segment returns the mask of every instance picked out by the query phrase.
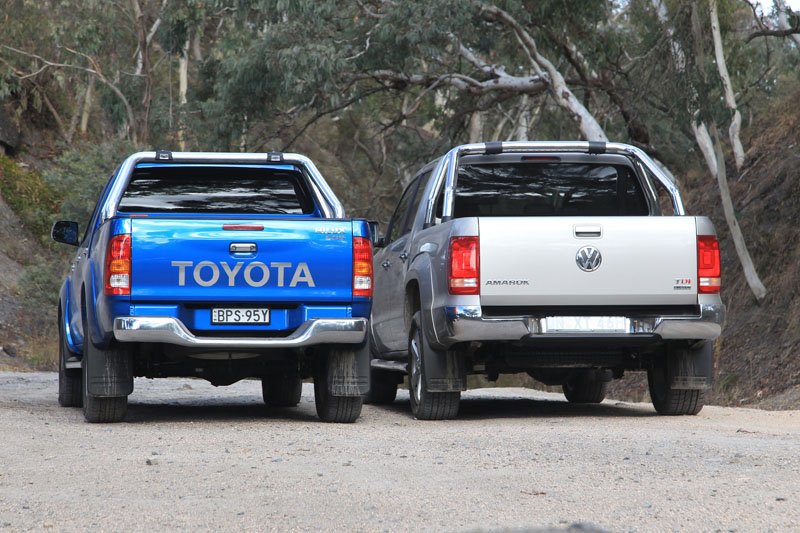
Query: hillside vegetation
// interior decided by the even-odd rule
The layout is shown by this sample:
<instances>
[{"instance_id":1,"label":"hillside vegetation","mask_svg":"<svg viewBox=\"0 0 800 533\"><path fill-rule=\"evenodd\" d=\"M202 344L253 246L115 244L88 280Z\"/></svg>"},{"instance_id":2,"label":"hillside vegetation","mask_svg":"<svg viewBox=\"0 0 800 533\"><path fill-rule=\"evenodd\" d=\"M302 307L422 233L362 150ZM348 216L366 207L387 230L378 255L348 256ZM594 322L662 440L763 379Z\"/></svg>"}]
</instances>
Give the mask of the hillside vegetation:
<instances>
[{"instance_id":1,"label":"hillside vegetation","mask_svg":"<svg viewBox=\"0 0 800 533\"><path fill-rule=\"evenodd\" d=\"M50 243L46 235L53 220L70 219L85 225L101 186L124 156L141 149L232 151L296 151L314 158L351 215L386 221L403 186L419 166L459 143L498 140L614 140L641 146L677 177L689 213L711 215L720 236L724 270L722 295L730 313L718 346L715 402L746 405L775 398L774 406L800 401L800 386L798 288L798 172L800 156L800 16L781 0L758 4L743 0L578 0L467 0L390 1L280 0L153 0L46 2L8 0L0 8L0 256L0 364L51 367L55 359L54 298L73 251ZM634 376L617 385L616 393L641 398L647 386Z\"/></svg>"}]
</instances>

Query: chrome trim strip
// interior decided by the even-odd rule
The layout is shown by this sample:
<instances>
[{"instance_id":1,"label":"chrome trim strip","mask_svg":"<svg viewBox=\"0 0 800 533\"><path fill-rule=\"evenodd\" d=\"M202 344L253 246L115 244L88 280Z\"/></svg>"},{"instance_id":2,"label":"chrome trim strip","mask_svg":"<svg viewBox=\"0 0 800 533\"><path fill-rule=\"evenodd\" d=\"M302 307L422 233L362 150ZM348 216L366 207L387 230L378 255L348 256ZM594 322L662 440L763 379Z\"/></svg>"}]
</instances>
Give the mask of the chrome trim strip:
<instances>
[{"instance_id":1,"label":"chrome trim strip","mask_svg":"<svg viewBox=\"0 0 800 533\"><path fill-rule=\"evenodd\" d=\"M146 342L174 344L183 346L224 349L245 348L291 348L329 343L346 344L358 344L364 340L367 326L367 318L319 318L306 321L290 336L277 338L198 337L191 333L181 321L173 317L147 316L117 317L114 321L114 337L121 342Z\"/></svg>"},{"instance_id":2,"label":"chrome trim strip","mask_svg":"<svg viewBox=\"0 0 800 533\"><path fill-rule=\"evenodd\" d=\"M320 172L311 160L303 155L290 153L284 154L284 161L294 162L299 163L306 168L320 190L324 200L330 205L331 213L325 212L326 218L345 218L345 212L343 206L334 193ZM260 154L266 156L267 154Z\"/></svg>"},{"instance_id":3,"label":"chrome trim strip","mask_svg":"<svg viewBox=\"0 0 800 533\"><path fill-rule=\"evenodd\" d=\"M284 153L282 163L292 163L297 164L305 169L313 181L314 189L320 193L321 207L326 218L345 218L344 208L312 161L303 155L292 153ZM116 214L117 207L136 165L141 162L164 163L156 158L156 151L134 153L126 159L120 167L118 174L101 210L101 221L105 222ZM189 163L193 162L210 163L214 162L236 164L281 164L268 161L268 153L178 152L173 152L171 163Z\"/></svg>"},{"instance_id":4,"label":"chrome trim strip","mask_svg":"<svg viewBox=\"0 0 800 533\"><path fill-rule=\"evenodd\" d=\"M436 207L434 203L442 181L445 179L447 166L446 168L447 159L442 156L436 164L432 172L432 178L433 184L426 200L426 204L425 219L423 224L433 221L435 217L434 211Z\"/></svg>"},{"instance_id":5,"label":"chrome trim strip","mask_svg":"<svg viewBox=\"0 0 800 533\"><path fill-rule=\"evenodd\" d=\"M721 328L725 315L725 307L721 304L700 304L701 316L667 316L647 318L638 318L626 317L629 321L629 330L624 333L600 333L596 331L576 332L548 332L546 326L546 317L521 316L488 318L482 316L481 306L444 306L447 336L441 341L447 344L468 341L499 341L549 337L568 338L588 338L600 336L624 337L647 336L659 336L663 339L715 340L721 333Z\"/></svg>"}]
</instances>

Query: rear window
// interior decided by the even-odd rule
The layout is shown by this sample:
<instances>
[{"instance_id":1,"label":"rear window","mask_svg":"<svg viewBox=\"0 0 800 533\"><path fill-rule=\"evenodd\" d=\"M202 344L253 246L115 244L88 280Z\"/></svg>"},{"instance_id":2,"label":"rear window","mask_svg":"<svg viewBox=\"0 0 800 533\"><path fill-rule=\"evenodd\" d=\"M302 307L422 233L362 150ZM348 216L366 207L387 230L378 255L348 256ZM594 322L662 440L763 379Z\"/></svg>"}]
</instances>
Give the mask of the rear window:
<instances>
[{"instance_id":1,"label":"rear window","mask_svg":"<svg viewBox=\"0 0 800 533\"><path fill-rule=\"evenodd\" d=\"M142 212L171 213L194 212L287 215L310 214L315 211L315 206L301 172L290 166L268 168L225 166L164 166L137 167L121 200L118 211L123 213Z\"/></svg>"},{"instance_id":2,"label":"rear window","mask_svg":"<svg viewBox=\"0 0 800 533\"><path fill-rule=\"evenodd\" d=\"M631 169L623 165L571 163L508 163L474 164L460 167L456 188L454 217L491 216L644 216L649 214L648 204L638 180Z\"/></svg>"}]
</instances>

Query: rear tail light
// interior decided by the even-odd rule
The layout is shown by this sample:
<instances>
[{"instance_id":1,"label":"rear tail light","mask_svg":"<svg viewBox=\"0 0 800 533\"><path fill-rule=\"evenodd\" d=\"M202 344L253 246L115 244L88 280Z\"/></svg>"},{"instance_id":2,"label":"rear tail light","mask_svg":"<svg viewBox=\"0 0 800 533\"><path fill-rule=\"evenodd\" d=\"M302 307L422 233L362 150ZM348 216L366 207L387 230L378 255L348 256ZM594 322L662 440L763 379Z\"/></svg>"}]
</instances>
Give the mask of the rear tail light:
<instances>
[{"instance_id":1,"label":"rear tail light","mask_svg":"<svg viewBox=\"0 0 800 533\"><path fill-rule=\"evenodd\" d=\"M107 251L105 263L105 274L104 293L107 295L130 295L131 265L131 234L115 235L110 242Z\"/></svg>"},{"instance_id":2,"label":"rear tail light","mask_svg":"<svg viewBox=\"0 0 800 533\"><path fill-rule=\"evenodd\" d=\"M353 237L353 296L371 297L373 294L373 265L372 246L369 239L362 237Z\"/></svg>"},{"instance_id":3,"label":"rear tail light","mask_svg":"<svg viewBox=\"0 0 800 533\"><path fill-rule=\"evenodd\" d=\"M448 258L448 286L450 294L457 295L473 295L480 294L479 236L468 236L466 237L451 237Z\"/></svg>"},{"instance_id":4,"label":"rear tail light","mask_svg":"<svg viewBox=\"0 0 800 533\"><path fill-rule=\"evenodd\" d=\"M721 266L718 239L714 236L697 236L698 293L719 293L721 286Z\"/></svg>"}]
</instances>

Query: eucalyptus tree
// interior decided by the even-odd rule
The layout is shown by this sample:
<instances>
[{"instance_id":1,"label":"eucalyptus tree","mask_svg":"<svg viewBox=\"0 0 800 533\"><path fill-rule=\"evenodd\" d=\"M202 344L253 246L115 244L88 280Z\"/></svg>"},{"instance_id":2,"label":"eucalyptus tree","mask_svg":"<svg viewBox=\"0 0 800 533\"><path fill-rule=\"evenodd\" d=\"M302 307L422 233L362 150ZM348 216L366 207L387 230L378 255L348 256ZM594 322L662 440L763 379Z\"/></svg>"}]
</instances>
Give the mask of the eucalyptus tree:
<instances>
[{"instance_id":1,"label":"eucalyptus tree","mask_svg":"<svg viewBox=\"0 0 800 533\"><path fill-rule=\"evenodd\" d=\"M442 0L417 1L361 0L355 2L280 0L209 1L211 11L228 10L223 35L208 68L215 74L215 90L204 106L208 113L216 113L218 130L232 146L249 133L250 145L288 147L315 121L331 116L369 124L371 143L356 141L362 156L379 163L372 169L381 174L387 165L401 170L396 161L422 161L457 141L517 138L581 138L592 140L623 139L647 145L650 139L637 99L624 77L642 61L638 42L632 58L618 42L632 41L636 35L615 18L620 8L610 1L585 1L577 2L512 0L497 2ZM256 126L269 121L278 127L272 131ZM296 122L293 135L286 126Z\"/></svg>"},{"instance_id":2,"label":"eucalyptus tree","mask_svg":"<svg viewBox=\"0 0 800 533\"><path fill-rule=\"evenodd\" d=\"M746 279L754 296L760 301L765 298L767 291L758 274L734 211L733 202L729 190L725 162L717 125L723 115L719 101L725 101L725 111L732 116L729 135L737 171L744 165L745 154L740 138L741 120L723 47L717 0L682 2L677 3L675 14L669 15L665 0L650 0L670 50L666 57L671 71L684 81L687 91L687 96L683 110L683 119L688 118L695 140L711 174L717 182L725 218ZM713 49L713 60L709 59L708 47ZM707 27L703 20L709 20Z\"/></svg>"},{"instance_id":3,"label":"eucalyptus tree","mask_svg":"<svg viewBox=\"0 0 800 533\"><path fill-rule=\"evenodd\" d=\"M152 59L154 35L160 24L161 13L168 0L132 0L111 3L99 0L86 0L71 2L13 0L1 7L5 27L0 34L0 62L6 67L0 78L0 91L23 102L32 87L48 108L65 140L71 141L78 123L86 124L93 101L94 81L99 82L108 93L100 95L103 106L124 137L133 139L146 146L150 139L150 112L158 62ZM66 114L72 114L71 124L61 117Z\"/></svg>"}]
</instances>

